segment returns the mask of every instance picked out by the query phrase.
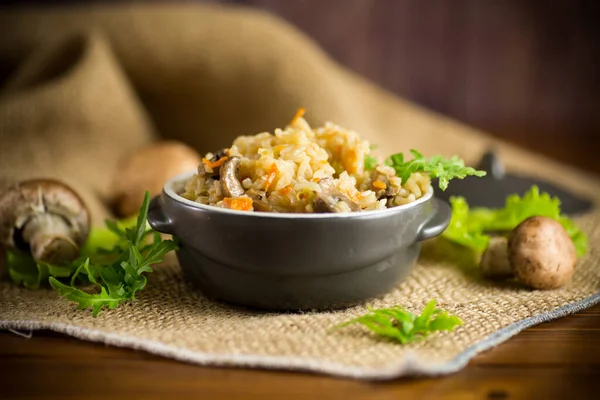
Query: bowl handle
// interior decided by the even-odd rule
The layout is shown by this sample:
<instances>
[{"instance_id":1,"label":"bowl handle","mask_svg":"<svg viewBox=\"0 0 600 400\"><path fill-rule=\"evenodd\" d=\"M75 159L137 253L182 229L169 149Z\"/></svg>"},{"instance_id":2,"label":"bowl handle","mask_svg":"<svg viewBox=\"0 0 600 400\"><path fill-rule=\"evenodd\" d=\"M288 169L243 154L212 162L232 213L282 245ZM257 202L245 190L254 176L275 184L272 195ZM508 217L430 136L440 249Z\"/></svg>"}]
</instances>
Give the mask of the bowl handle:
<instances>
[{"instance_id":1,"label":"bowl handle","mask_svg":"<svg viewBox=\"0 0 600 400\"><path fill-rule=\"evenodd\" d=\"M169 234L173 234L172 223L171 219L164 213L162 208L160 195L153 198L150 202L148 211L148 215L147 219L150 226L155 230L159 232Z\"/></svg>"},{"instance_id":2,"label":"bowl handle","mask_svg":"<svg viewBox=\"0 0 600 400\"><path fill-rule=\"evenodd\" d=\"M415 241L419 242L428 239L435 237L441 234L449 225L452 213L450 205L446 202L436 198L433 200L435 210L432 215L420 228L417 234Z\"/></svg>"}]
</instances>

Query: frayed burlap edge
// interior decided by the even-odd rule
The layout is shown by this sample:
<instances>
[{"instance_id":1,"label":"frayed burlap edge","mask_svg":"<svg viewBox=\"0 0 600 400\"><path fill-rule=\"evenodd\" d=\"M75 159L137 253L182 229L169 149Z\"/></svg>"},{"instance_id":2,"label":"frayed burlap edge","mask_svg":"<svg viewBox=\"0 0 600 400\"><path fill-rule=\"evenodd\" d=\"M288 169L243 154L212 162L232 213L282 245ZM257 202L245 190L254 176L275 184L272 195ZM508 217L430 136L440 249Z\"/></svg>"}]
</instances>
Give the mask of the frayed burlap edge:
<instances>
[{"instance_id":1,"label":"frayed burlap edge","mask_svg":"<svg viewBox=\"0 0 600 400\"><path fill-rule=\"evenodd\" d=\"M411 376L430 376L451 374L464 368L472 358L478 354L502 343L527 328L581 311L594 305L600 303L600 291L582 300L568 304L563 307L516 322L495 332L464 350L449 362L436 364L425 363L415 355L408 353L402 361L389 367L376 368L356 367L310 359L294 357L280 357L260 355L213 354L204 352L196 352L164 344L160 342L80 327L63 323L43 323L39 321L0 321L0 329L12 330L41 330L45 329L64 334L87 341L103 343L117 347L139 350L180 361L203 366L246 368L257 368L269 370L282 370L323 374L337 377L363 380L382 381ZM13 332L28 337L20 332Z\"/></svg>"}]
</instances>

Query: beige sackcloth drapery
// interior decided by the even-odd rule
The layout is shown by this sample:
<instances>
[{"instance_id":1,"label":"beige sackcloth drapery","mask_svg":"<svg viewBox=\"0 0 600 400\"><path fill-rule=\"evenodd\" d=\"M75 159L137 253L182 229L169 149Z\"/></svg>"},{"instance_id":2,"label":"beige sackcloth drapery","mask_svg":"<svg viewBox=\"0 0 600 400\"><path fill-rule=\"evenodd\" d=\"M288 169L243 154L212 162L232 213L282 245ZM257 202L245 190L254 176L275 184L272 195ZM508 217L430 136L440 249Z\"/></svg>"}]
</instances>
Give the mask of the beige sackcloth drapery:
<instances>
[{"instance_id":1,"label":"beige sackcloth drapery","mask_svg":"<svg viewBox=\"0 0 600 400\"><path fill-rule=\"evenodd\" d=\"M426 154L458 155L473 164L489 146L496 146L508 169L543 177L600 202L600 182L580 172L498 141L492 137L400 99L337 65L305 35L273 16L245 9L187 4L156 4L0 12L0 179L2 183L33 177L57 177L76 187L91 208L94 222L99 224L110 215L105 203L118 158L159 137L181 140L204 152L227 145L237 136L284 127L299 106L307 109L306 119L314 126L330 121L358 131L381 149L400 151L415 148ZM83 339L147 351L202 365L295 369L363 379L385 379L405 375L450 373L463 367L473 355L503 341L528 326L590 306L600 299L600 213L595 211L577 220L590 238L590 253L580 262L571 285L557 291L539 292L508 284L498 285L481 280L475 272L473 262L462 250L437 239L426 244L422 257L410 277L387 296L369 302L373 307L401 305L418 312L431 298L464 320L465 325L451 333L438 334L419 344L403 346L377 340L357 327L330 333L331 326L366 311L364 305L337 312L290 314L263 313L211 302L190 287L183 279L173 258L149 276L149 284L136 301L93 317L47 289L28 291L5 281L0 284L0 327L14 329L51 329Z\"/></svg>"}]
</instances>

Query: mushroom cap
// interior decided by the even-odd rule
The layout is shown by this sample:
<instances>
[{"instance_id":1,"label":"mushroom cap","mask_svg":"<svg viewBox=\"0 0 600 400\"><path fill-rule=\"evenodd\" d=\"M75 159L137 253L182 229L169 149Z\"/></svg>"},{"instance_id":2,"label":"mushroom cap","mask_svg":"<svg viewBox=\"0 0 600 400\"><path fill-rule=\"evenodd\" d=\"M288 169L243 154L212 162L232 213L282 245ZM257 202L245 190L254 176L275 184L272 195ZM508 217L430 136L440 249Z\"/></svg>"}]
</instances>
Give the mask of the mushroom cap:
<instances>
[{"instance_id":1,"label":"mushroom cap","mask_svg":"<svg viewBox=\"0 0 600 400\"><path fill-rule=\"evenodd\" d=\"M197 168L201 161L201 157L198 152L183 143L176 141L160 141L145 146L123 158L120 162L113 180L112 199L116 213L123 217L128 217L136 214L142 204L146 190L153 196L160 193L165 183L174 176Z\"/></svg>"},{"instance_id":2,"label":"mushroom cap","mask_svg":"<svg viewBox=\"0 0 600 400\"><path fill-rule=\"evenodd\" d=\"M555 289L563 286L571 280L574 272L577 259L574 245L570 237L560 223L552 218L536 216L525 220L514 229L509 240L509 258L514 272L518 279L529 286L536 289Z\"/></svg>"},{"instance_id":3,"label":"mushroom cap","mask_svg":"<svg viewBox=\"0 0 600 400\"><path fill-rule=\"evenodd\" d=\"M79 195L65 183L54 179L32 179L17 183L7 188L0 196L0 242L9 248L18 248L20 243L15 243L15 233L22 228L30 219L39 214L53 214L61 217L70 225L72 238L78 246L82 246L87 238L90 224L90 215L85 204Z\"/></svg>"}]
</instances>

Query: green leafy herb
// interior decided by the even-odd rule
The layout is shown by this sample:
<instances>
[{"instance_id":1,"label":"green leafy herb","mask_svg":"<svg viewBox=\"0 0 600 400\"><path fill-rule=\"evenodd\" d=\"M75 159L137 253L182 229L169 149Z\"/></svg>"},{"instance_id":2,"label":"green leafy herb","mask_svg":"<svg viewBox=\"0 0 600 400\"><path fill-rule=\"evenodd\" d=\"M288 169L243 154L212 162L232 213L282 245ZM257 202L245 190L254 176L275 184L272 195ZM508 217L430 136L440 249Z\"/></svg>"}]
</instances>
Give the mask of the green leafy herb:
<instances>
[{"instance_id":1,"label":"green leafy herb","mask_svg":"<svg viewBox=\"0 0 600 400\"><path fill-rule=\"evenodd\" d=\"M333 327L337 329L358 323L380 336L405 344L422 340L435 331L450 331L463 323L458 317L449 315L446 311L436 308L436 300L431 300L425 307L420 315L416 315L399 306L390 308L376 309L369 308L369 313Z\"/></svg>"},{"instance_id":2,"label":"green leafy herb","mask_svg":"<svg viewBox=\"0 0 600 400\"><path fill-rule=\"evenodd\" d=\"M19 251L8 251L6 257L8 274L12 281L17 284L33 290L37 289L47 281L49 277L65 278L73 274L77 267L71 264L67 265L53 265L45 263L36 263L30 255Z\"/></svg>"},{"instance_id":3,"label":"green leafy herb","mask_svg":"<svg viewBox=\"0 0 600 400\"><path fill-rule=\"evenodd\" d=\"M406 162L403 153L398 153L391 156L386 160L386 165L392 166L404 184L413 173L420 172L427 173L433 178L438 178L438 184L441 190L446 190L451 179L463 179L467 176L476 176L481 177L486 175L486 171L480 171L464 165L464 161L455 156L445 160L441 155L434 156L428 159L416 150L409 150L414 158Z\"/></svg>"},{"instance_id":4,"label":"green leafy herb","mask_svg":"<svg viewBox=\"0 0 600 400\"><path fill-rule=\"evenodd\" d=\"M78 304L79 309L92 308L94 317L105 307L112 309L125 301L134 300L136 293L144 288L147 281L144 273L152 271L151 265L161 262L164 255L177 247L173 240L163 240L157 232L153 232L147 223L147 218L150 196L147 192L137 217L121 221L106 221L106 228L93 228L85 244L82 248L78 259L65 265L52 265L45 263L36 263L29 254L12 251L7 254L8 273L14 283L30 289L37 289L47 282L63 297ZM89 284L95 289L90 292L84 291L76 286L79 284Z\"/></svg>"},{"instance_id":5,"label":"green leafy herb","mask_svg":"<svg viewBox=\"0 0 600 400\"><path fill-rule=\"evenodd\" d=\"M587 236L582 232L572 220L561 214L560 199L551 197L548 193L540 193L538 186L532 186L528 192L522 197L516 194L507 197L504 207L499 209L477 208L470 210L466 200L462 197L454 197L450 199L453 215L449 225L442 235L450 240L477 251L483 251L489 243L487 232L509 232L526 219L535 216L543 216L555 219L561 223L573 241L578 257L582 257L587 252L588 244Z\"/></svg>"},{"instance_id":6,"label":"green leafy herb","mask_svg":"<svg viewBox=\"0 0 600 400\"><path fill-rule=\"evenodd\" d=\"M371 171L375 169L377 165L377 158L373 156L369 155L366 155L364 161L364 166L365 170L367 170Z\"/></svg>"},{"instance_id":7,"label":"green leafy herb","mask_svg":"<svg viewBox=\"0 0 600 400\"><path fill-rule=\"evenodd\" d=\"M481 220L473 217L473 213L469 211L469 206L463 197L451 197L450 200L452 208L452 214L450 223L442 235L459 244L477 251L484 251L490 243L490 237L484 233L482 228L483 224Z\"/></svg>"},{"instance_id":8,"label":"green leafy herb","mask_svg":"<svg viewBox=\"0 0 600 400\"><path fill-rule=\"evenodd\" d=\"M6 263L9 276L14 283L25 287L34 290L47 283L50 277L59 278L67 278L74 274L81 264L89 257L95 260L99 258L103 253L117 245L117 244L123 240L109 229L102 227L93 227L85 243L80 252L80 256L72 262L64 265L53 265L46 263L36 263L30 254L16 250L7 251L6 258ZM115 222L114 223L122 229L133 226L137 223L137 217ZM82 283L89 282L83 276Z\"/></svg>"},{"instance_id":9,"label":"green leafy herb","mask_svg":"<svg viewBox=\"0 0 600 400\"><path fill-rule=\"evenodd\" d=\"M71 301L78 303L78 309L92 308L94 317L105 307L113 309L124 301L135 300L135 294L146 286L147 280L143 273L152 271L151 265L161 262L164 255L177 248L173 240L162 240L160 235L148 228L146 219L149 205L149 194L147 192L136 222L136 226L124 228L118 224L110 221L105 222L107 227L119 239L112 249L99 252L100 261L92 262L89 257L78 267L68 285L53 277L49 278L50 285L62 296ZM80 274L84 274L92 285L97 289L94 293L85 292L75 286L75 279ZM148 244L146 239L153 234L153 241Z\"/></svg>"}]
</instances>

